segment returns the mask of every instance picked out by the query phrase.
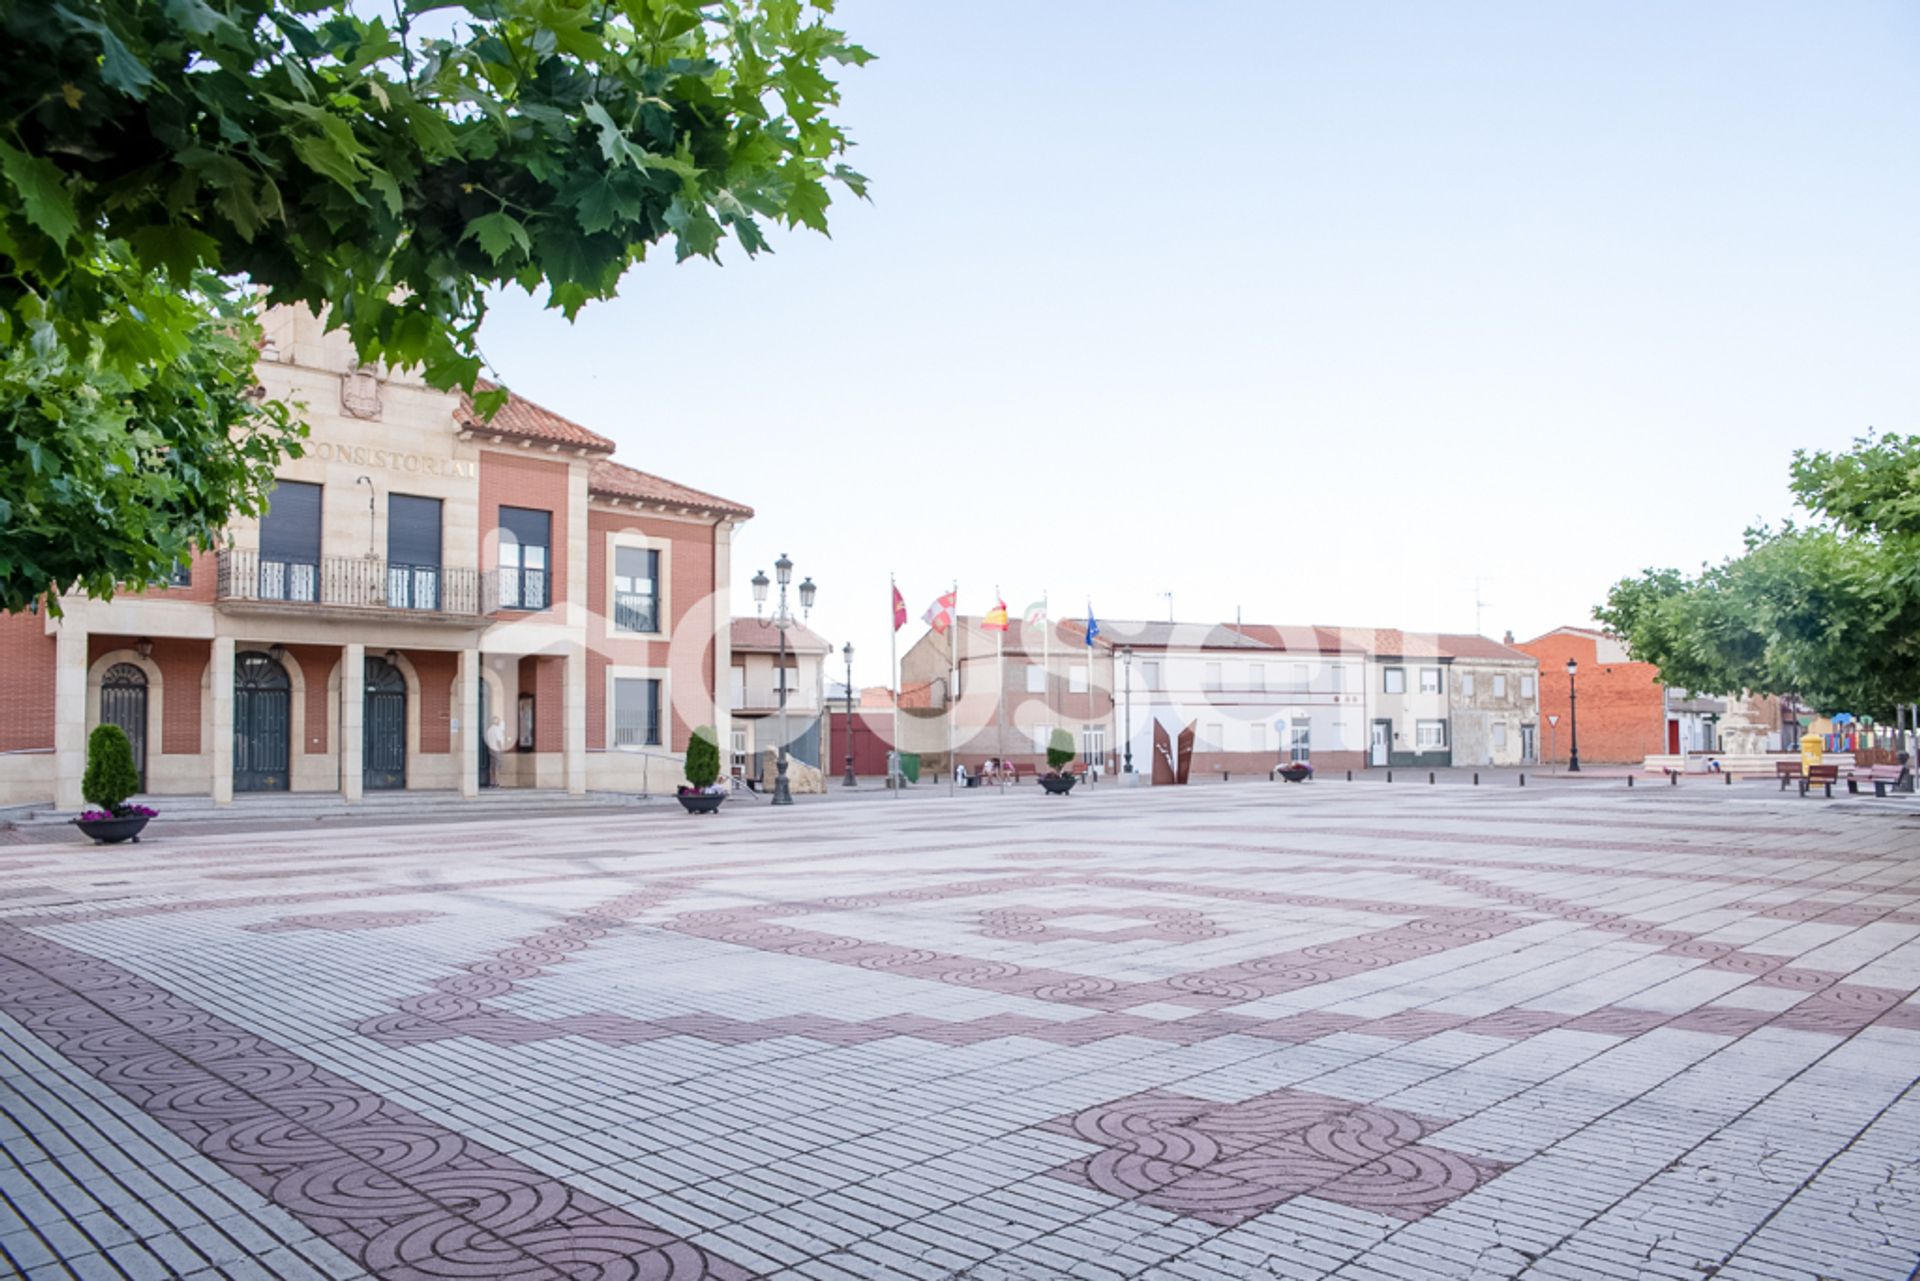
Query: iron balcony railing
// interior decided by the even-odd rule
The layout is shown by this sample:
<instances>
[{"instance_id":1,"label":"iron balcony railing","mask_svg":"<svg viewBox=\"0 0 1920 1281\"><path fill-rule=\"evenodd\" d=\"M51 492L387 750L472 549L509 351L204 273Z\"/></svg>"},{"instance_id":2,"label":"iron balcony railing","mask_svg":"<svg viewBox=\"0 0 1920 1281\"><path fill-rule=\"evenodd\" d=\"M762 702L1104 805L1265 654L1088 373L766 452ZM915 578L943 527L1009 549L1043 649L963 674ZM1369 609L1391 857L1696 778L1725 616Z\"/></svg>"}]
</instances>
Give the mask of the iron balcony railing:
<instances>
[{"instance_id":1,"label":"iron balcony railing","mask_svg":"<svg viewBox=\"0 0 1920 1281\"><path fill-rule=\"evenodd\" d=\"M216 596L220 601L310 605L476 616L489 611L483 608L483 578L476 570L390 563L379 559L352 557L286 558L239 549L219 553Z\"/></svg>"},{"instance_id":2,"label":"iron balcony railing","mask_svg":"<svg viewBox=\"0 0 1920 1281\"><path fill-rule=\"evenodd\" d=\"M550 605L548 572L543 569L505 567L491 572L488 577L491 583L487 612L491 613L500 610L541 611Z\"/></svg>"},{"instance_id":3,"label":"iron balcony railing","mask_svg":"<svg viewBox=\"0 0 1920 1281\"><path fill-rule=\"evenodd\" d=\"M615 592L613 599L614 627L616 631L650 633L659 631L657 601L653 595L647 594Z\"/></svg>"}]
</instances>

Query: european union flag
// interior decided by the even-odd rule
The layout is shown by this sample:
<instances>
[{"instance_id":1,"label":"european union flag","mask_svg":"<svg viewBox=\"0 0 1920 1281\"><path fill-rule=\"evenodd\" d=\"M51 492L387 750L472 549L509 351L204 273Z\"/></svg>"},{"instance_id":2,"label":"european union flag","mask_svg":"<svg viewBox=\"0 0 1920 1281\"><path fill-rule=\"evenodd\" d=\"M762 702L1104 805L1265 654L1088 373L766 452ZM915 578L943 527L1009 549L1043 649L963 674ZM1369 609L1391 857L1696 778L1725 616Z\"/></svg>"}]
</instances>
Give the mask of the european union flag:
<instances>
[{"instance_id":1,"label":"european union flag","mask_svg":"<svg viewBox=\"0 0 1920 1281\"><path fill-rule=\"evenodd\" d=\"M1084 643L1087 647L1092 647L1100 631L1100 627L1089 605L1087 624Z\"/></svg>"}]
</instances>

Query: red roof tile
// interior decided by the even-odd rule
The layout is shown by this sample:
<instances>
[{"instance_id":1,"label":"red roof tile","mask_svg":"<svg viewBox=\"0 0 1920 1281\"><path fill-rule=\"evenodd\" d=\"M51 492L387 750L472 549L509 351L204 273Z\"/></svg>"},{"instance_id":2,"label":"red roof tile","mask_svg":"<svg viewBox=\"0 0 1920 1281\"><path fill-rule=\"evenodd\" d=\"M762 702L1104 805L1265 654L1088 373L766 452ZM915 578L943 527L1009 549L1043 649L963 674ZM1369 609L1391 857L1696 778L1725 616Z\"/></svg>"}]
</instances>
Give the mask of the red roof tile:
<instances>
[{"instance_id":1,"label":"red roof tile","mask_svg":"<svg viewBox=\"0 0 1920 1281\"><path fill-rule=\"evenodd\" d=\"M779 631L770 624L763 624L759 618L737 617L730 620L730 645L734 652L777 652L780 646ZM833 648L831 644L802 624L796 622L787 633L786 648L789 653L830 653Z\"/></svg>"},{"instance_id":2,"label":"red roof tile","mask_svg":"<svg viewBox=\"0 0 1920 1281\"><path fill-rule=\"evenodd\" d=\"M594 462L590 479L591 493L612 497L632 498L746 518L753 515L753 508L605 459Z\"/></svg>"},{"instance_id":3,"label":"red roof tile","mask_svg":"<svg viewBox=\"0 0 1920 1281\"><path fill-rule=\"evenodd\" d=\"M535 403L518 396L511 396L506 404L489 421L480 415L469 397L463 394L455 416L463 428L512 438L555 443L609 453L616 447L613 441ZM483 392L497 389L497 385L485 379L476 381L476 389Z\"/></svg>"}]
</instances>

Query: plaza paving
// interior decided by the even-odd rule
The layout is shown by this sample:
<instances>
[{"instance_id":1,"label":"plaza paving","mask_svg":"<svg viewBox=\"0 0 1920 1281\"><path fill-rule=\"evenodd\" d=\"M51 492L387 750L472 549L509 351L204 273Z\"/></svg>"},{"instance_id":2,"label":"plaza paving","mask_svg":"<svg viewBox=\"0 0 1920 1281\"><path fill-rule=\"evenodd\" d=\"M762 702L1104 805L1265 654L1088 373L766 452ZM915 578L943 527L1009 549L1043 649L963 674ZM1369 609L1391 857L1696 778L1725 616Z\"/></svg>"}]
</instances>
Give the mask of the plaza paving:
<instances>
[{"instance_id":1,"label":"plaza paving","mask_svg":"<svg viewBox=\"0 0 1920 1281\"><path fill-rule=\"evenodd\" d=\"M1911 803L1785 798L1765 788L1407 787L1325 781L1041 797L1036 790L752 807L694 820L660 805L607 816L164 839L108 851L49 844L0 846L0 1263L33 1277L917 1278L1582 1277L1907 1280L1920 1256L1920 812Z\"/></svg>"}]
</instances>

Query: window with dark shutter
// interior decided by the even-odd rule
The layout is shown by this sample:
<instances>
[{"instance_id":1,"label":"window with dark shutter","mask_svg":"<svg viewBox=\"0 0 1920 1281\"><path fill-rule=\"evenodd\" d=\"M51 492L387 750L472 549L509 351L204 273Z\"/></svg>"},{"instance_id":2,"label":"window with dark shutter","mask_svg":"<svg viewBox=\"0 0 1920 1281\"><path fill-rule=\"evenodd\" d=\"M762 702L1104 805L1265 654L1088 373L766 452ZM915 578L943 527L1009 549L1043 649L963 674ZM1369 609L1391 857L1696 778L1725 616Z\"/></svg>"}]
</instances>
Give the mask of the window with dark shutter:
<instances>
[{"instance_id":1,"label":"window with dark shutter","mask_svg":"<svg viewBox=\"0 0 1920 1281\"><path fill-rule=\"evenodd\" d=\"M442 502L438 499L392 493L388 502L388 604L393 607L429 610L438 609L442 542L441 533Z\"/></svg>"},{"instance_id":2,"label":"window with dark shutter","mask_svg":"<svg viewBox=\"0 0 1920 1281\"><path fill-rule=\"evenodd\" d=\"M500 510L499 565L499 604L504 609L543 610L550 604L549 577L550 567L551 511L502 506Z\"/></svg>"},{"instance_id":3,"label":"window with dark shutter","mask_svg":"<svg viewBox=\"0 0 1920 1281\"><path fill-rule=\"evenodd\" d=\"M261 599L311 602L317 600L321 546L322 485L312 483L277 480L268 496L268 507L261 520L258 594Z\"/></svg>"}]
</instances>

